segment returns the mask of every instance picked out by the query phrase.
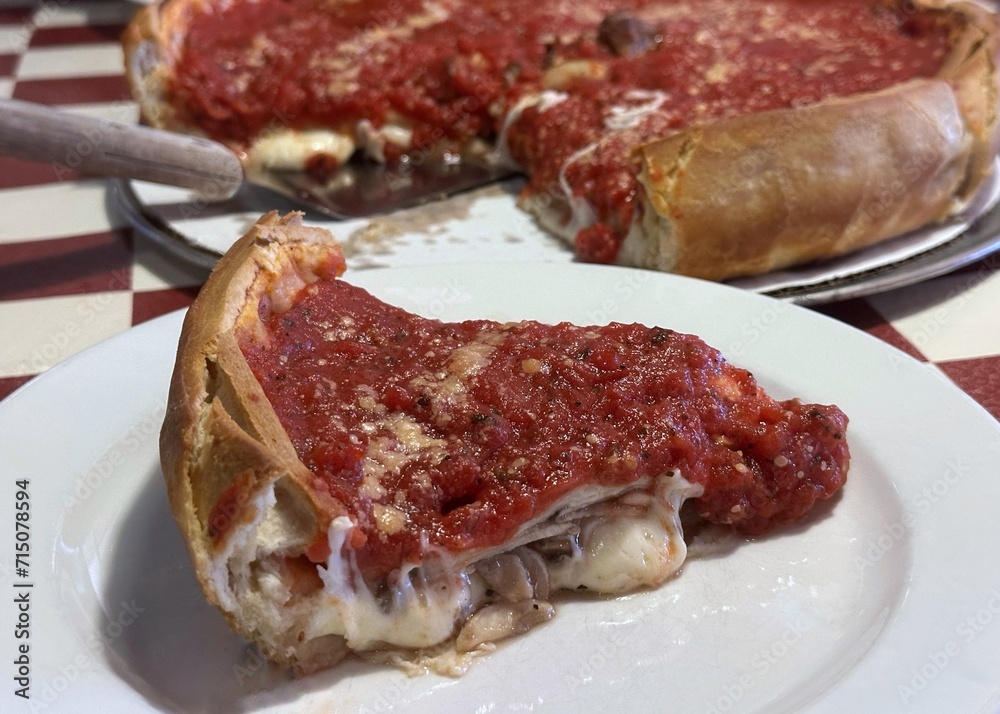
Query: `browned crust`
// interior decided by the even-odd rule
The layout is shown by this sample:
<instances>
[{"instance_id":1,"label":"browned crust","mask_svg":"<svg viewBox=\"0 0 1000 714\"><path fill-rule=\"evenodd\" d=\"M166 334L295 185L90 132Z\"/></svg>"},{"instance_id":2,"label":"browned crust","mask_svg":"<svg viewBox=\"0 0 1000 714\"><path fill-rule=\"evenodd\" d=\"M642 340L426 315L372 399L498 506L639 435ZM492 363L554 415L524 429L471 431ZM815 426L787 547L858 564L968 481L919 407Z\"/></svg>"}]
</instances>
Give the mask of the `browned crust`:
<instances>
[{"instance_id":1,"label":"browned crust","mask_svg":"<svg viewBox=\"0 0 1000 714\"><path fill-rule=\"evenodd\" d=\"M254 498L281 480L283 490L298 501L308 529L320 536L333 518L345 512L341 505L309 489L310 473L302 462L239 349L238 336L259 328L258 304L265 293L275 302L290 298L301 286L343 271L343 261L339 246L326 230L304 227L298 214L280 217L274 212L263 217L220 261L184 320L160 440L161 462L172 512L186 541L198 579L208 600L221 608L234 628L247 638L258 642L272 658L287 664L302 664L261 638L257 626L241 618L233 603L228 601L218 579L225 570L225 550L235 525L255 519ZM233 507L212 513L220 495L231 487L238 495ZM214 531L225 535L213 539Z\"/></svg>"},{"instance_id":2,"label":"browned crust","mask_svg":"<svg viewBox=\"0 0 1000 714\"><path fill-rule=\"evenodd\" d=\"M192 14L209 4L212 0L160 0L140 9L126 28L122 36L125 64L125 74L139 106L142 122L154 127L190 133L199 133L195 127L189 126L178 117L176 112L166 98L167 84L174 71L177 49Z\"/></svg>"},{"instance_id":3,"label":"browned crust","mask_svg":"<svg viewBox=\"0 0 1000 714\"><path fill-rule=\"evenodd\" d=\"M1000 71L1000 20L996 15L973 3L961 2L951 6L966 19L967 25L963 29L953 52L939 74L939 78L947 81L953 91L967 129L973 140L967 181L960 191L960 196L969 197L992 171L995 158L1000 148Z\"/></svg>"},{"instance_id":4,"label":"browned crust","mask_svg":"<svg viewBox=\"0 0 1000 714\"><path fill-rule=\"evenodd\" d=\"M814 259L843 254L944 218L955 210L955 198L966 183L973 141L965 129L952 91L945 82L920 80L880 92L788 110L749 115L694 128L638 149L647 201L639 252L631 253L640 265L710 279L760 273Z\"/></svg>"},{"instance_id":5,"label":"browned crust","mask_svg":"<svg viewBox=\"0 0 1000 714\"><path fill-rule=\"evenodd\" d=\"M841 255L939 221L961 210L991 171L1000 141L1000 123L997 119L998 74L996 70L1000 40L996 16L968 3L945 4L955 27L954 49L936 78L911 81L883 91L829 100L805 107L748 115L697 126L637 148L635 153L645 200L641 230L633 230L622 249L621 262L715 280L760 273L816 259Z\"/></svg>"}]
</instances>

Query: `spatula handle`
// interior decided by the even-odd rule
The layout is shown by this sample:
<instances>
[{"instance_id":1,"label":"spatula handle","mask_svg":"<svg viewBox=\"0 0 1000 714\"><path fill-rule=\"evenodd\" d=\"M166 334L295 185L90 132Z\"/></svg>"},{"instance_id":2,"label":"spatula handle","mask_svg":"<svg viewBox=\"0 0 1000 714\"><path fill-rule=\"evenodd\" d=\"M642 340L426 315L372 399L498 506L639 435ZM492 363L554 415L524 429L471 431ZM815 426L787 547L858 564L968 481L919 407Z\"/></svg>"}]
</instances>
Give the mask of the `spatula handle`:
<instances>
[{"instance_id":1,"label":"spatula handle","mask_svg":"<svg viewBox=\"0 0 1000 714\"><path fill-rule=\"evenodd\" d=\"M223 145L205 139L78 115L16 100L0 100L0 154L51 164L57 176L70 169L105 175L139 179L194 189L212 199L224 199L235 193L243 181L243 172L237 156Z\"/></svg>"}]
</instances>

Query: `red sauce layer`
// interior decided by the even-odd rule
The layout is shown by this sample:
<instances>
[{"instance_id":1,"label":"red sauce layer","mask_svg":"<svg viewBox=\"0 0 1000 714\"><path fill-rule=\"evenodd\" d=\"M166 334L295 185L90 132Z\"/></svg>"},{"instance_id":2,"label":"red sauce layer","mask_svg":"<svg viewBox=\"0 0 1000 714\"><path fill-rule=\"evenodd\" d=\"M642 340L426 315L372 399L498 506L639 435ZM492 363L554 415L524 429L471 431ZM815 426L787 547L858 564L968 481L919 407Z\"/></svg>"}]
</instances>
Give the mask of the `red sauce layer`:
<instances>
[{"instance_id":1,"label":"red sauce layer","mask_svg":"<svg viewBox=\"0 0 1000 714\"><path fill-rule=\"evenodd\" d=\"M183 117L220 141L242 145L272 127L334 127L353 135L358 120L406 125L413 131L410 147L388 144L385 155L391 160L437 147L463 148L474 136L493 141L518 98L552 84L552 68L579 60L594 60L602 65L601 77L556 83L571 98L546 110L527 108L509 132L512 154L531 176L526 195L533 200L561 203L565 198L559 173L573 196L585 196L600 226L578 235L577 248L583 259L612 262L632 220L637 185L627 152L636 142L658 137L697 121L812 103L826 98L882 89L912 78L936 74L949 47L949 32L939 13L915 10L910 4L876 0L842 0L836 3L813 0L703 0L685 3L644 0L440 0L365 0L359 3L324 0L259 0L215 8L191 18L168 96ZM655 112L566 166L567 158L609 133L608 119L615 111L638 104L630 95L636 89L661 93L662 101ZM601 21L623 9L625 21L609 32Z\"/></svg>"},{"instance_id":2,"label":"red sauce layer","mask_svg":"<svg viewBox=\"0 0 1000 714\"><path fill-rule=\"evenodd\" d=\"M849 458L845 435L847 419L837 407L775 401L763 393L749 373L731 365L698 338L655 327L627 324L585 328L566 324L469 322L445 323L412 315L340 280L306 287L286 314L269 314L266 302L260 307L269 342L243 341L242 350L303 461L316 476L314 487L332 494L351 510L363 535L353 539L362 573L375 582L405 561L420 562L429 548L452 551L500 545L569 491L588 484L621 485L675 471L706 489L695 505L703 518L755 534L800 517L844 484Z\"/></svg>"},{"instance_id":3,"label":"red sauce layer","mask_svg":"<svg viewBox=\"0 0 1000 714\"><path fill-rule=\"evenodd\" d=\"M359 3L324 0L261 0L232 3L230 7L192 17L170 90L173 103L209 135L223 141L244 143L269 127L344 127L353 135L355 122L366 118L377 128L391 120L414 128L413 152L450 139L459 147L475 136L493 137L507 96L539 81L548 45L556 28L577 35L593 24L572 0L541 2L533 0L486 0L469 3L457 0L365 0ZM598 19L619 4L613 0L586 0Z\"/></svg>"}]
</instances>

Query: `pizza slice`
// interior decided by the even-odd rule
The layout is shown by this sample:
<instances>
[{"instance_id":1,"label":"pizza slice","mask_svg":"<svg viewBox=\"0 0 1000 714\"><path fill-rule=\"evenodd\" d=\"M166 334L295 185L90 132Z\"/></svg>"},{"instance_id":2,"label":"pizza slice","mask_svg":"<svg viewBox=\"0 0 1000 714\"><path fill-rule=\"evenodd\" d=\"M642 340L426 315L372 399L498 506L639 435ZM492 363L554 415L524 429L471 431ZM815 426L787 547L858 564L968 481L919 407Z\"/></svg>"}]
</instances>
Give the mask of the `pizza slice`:
<instances>
[{"instance_id":1,"label":"pizza slice","mask_svg":"<svg viewBox=\"0 0 1000 714\"><path fill-rule=\"evenodd\" d=\"M126 68L145 120L157 126L207 135L236 149L248 163L302 170L336 181L335 168L354 156L364 156L405 174L408 163L483 160L513 162L529 176L520 203L548 230L572 243L581 260L643 267L720 280L844 254L960 213L991 172L1000 141L998 113L1000 38L996 14L974 3L894 0L583 0L571 3L553 0L163 0L140 12L125 34Z\"/></svg>"},{"instance_id":2,"label":"pizza slice","mask_svg":"<svg viewBox=\"0 0 1000 714\"><path fill-rule=\"evenodd\" d=\"M753 535L800 520L818 500L827 499L844 484L849 462L845 416L837 407L771 399L745 370L733 366L695 336L634 324L596 326L479 320L447 323L412 315L338 278L345 266L338 245L326 231L302 226L299 217L268 214L224 256L185 318L161 439L161 457L173 513L186 539L201 587L234 627L274 659L306 672L333 664L350 652L416 661L438 647L449 653L429 664L452 673L463 666L453 653L478 653L553 616L550 598L559 590L615 594L661 585L686 558L679 512L686 501L693 518Z\"/></svg>"}]
</instances>

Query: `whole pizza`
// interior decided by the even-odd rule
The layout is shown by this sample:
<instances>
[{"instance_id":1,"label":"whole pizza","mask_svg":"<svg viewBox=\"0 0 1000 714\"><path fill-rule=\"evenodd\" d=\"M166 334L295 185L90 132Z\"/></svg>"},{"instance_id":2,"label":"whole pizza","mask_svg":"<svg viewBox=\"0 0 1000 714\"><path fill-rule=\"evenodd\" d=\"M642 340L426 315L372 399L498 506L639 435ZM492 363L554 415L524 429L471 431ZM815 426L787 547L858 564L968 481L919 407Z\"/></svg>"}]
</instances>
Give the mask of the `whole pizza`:
<instances>
[{"instance_id":1,"label":"whole pizza","mask_svg":"<svg viewBox=\"0 0 1000 714\"><path fill-rule=\"evenodd\" d=\"M942 0L630 0L165 0L140 12L125 34L128 72L147 123L209 136L238 150L245 161L329 176L353 156L403 169L414 162L486 160L513 163L528 175L519 203L552 232L571 242L582 260L633 265L715 279L751 274L845 253L941 220L961 210L991 170L998 146L997 16L977 4Z\"/></svg>"}]
</instances>

